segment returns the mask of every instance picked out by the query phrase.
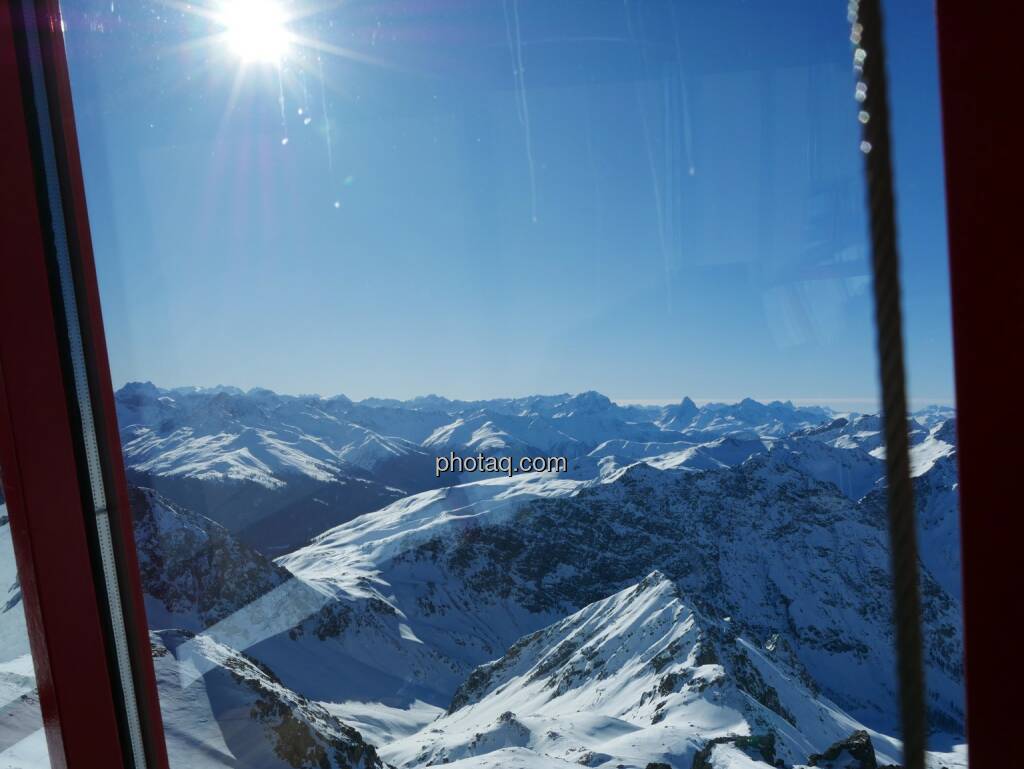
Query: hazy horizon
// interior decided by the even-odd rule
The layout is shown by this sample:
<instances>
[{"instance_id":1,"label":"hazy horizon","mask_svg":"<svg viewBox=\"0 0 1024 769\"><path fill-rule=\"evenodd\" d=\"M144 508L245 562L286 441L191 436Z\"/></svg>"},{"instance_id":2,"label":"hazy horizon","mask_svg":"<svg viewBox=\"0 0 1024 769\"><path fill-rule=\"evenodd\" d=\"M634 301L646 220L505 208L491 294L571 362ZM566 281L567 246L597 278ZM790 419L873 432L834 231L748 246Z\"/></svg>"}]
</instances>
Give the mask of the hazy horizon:
<instances>
[{"instance_id":1,"label":"hazy horizon","mask_svg":"<svg viewBox=\"0 0 1024 769\"><path fill-rule=\"evenodd\" d=\"M284 397L313 397L326 400L342 396L359 403L369 400L388 400L406 402L435 397L458 402L480 402L540 397L574 396L586 392L598 392L620 406L664 406L680 404L687 397L700 407L710 404L734 404L748 398L764 404L775 402L790 402L797 407L826 406L837 412L852 411L863 413L876 413L881 410L878 402L866 397L847 397L825 398L782 396L761 396L750 394L736 396L716 397L696 396L685 393L677 397L655 398L641 398L619 397L593 388L577 391L550 391L515 394L500 394L479 398L462 397L442 392L428 392L405 396L396 396L384 394L353 394L342 389L325 392L299 391L283 391L258 385L245 387L226 382L204 385L189 384L167 385L145 379L125 381L115 385L115 391L131 384L151 384L159 389L168 391L193 390L200 392L224 389L235 389L247 394L254 390L265 390ZM932 398L912 398L908 403L911 410L915 411L931 406L955 408L955 401Z\"/></svg>"}]
</instances>

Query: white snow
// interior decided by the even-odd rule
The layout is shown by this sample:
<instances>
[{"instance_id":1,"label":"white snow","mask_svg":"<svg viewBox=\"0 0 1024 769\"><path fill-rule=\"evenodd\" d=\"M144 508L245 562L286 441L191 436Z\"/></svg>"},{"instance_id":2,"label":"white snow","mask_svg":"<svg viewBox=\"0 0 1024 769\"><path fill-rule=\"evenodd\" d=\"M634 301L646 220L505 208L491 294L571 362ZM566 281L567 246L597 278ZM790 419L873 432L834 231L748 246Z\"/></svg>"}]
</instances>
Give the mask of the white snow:
<instances>
[{"instance_id":1,"label":"white snow","mask_svg":"<svg viewBox=\"0 0 1024 769\"><path fill-rule=\"evenodd\" d=\"M547 473L530 473L508 477L501 476L407 496L375 513L369 513L321 534L310 545L277 559L279 564L308 580L327 580L343 585L351 594L360 594L359 579L374 571L374 565L435 535L451 535L467 526L495 523L507 518L523 503L531 499L570 495L583 486L583 482L561 478Z\"/></svg>"}]
</instances>

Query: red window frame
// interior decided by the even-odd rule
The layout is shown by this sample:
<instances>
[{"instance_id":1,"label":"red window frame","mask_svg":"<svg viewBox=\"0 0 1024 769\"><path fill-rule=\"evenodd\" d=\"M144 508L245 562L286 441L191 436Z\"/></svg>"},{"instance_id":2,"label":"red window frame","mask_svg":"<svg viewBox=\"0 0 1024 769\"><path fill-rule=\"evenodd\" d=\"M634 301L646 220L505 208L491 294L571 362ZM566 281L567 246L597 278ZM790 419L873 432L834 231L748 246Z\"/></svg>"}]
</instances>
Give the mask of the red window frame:
<instances>
[{"instance_id":1,"label":"red window frame","mask_svg":"<svg viewBox=\"0 0 1024 769\"><path fill-rule=\"evenodd\" d=\"M20 1L0 2L0 270L0 458L50 757L54 767L132 766L124 735L124 707L112 667L108 625L89 531L79 418L69 376L61 306L55 284L52 229L39 158L39 129L33 117L33 92L26 66ZM992 397L1011 397L1002 363L1020 349L1024 326L1018 306L1024 293L1024 262L1009 251L1017 241L1015 182L1021 177L1008 110L1012 99L1003 83L1014 68L1016 28L1002 6L939 0L938 10L959 440L969 752L971 769L1002 769L1010 764L1017 713L1003 704L1024 678L1013 661L1017 643L1005 620L1020 603L1021 591L1015 569L1021 525L1012 507L1020 495L1016 473L996 460L1016 456L1015 436L990 415ZM149 766L166 769L167 763L127 498L73 116L58 4L52 0L34 3L59 173L92 400L119 560L122 593Z\"/></svg>"},{"instance_id":2,"label":"red window frame","mask_svg":"<svg viewBox=\"0 0 1024 769\"><path fill-rule=\"evenodd\" d=\"M116 676L105 591L101 588L83 452L81 419L71 380L66 321L55 274L53 213L42 168L42 145L50 141L56 161L60 203L71 260L88 383L119 575L120 590L147 766L168 769L164 741L109 374L58 4L49 0L28 5L5 1L0 7L0 116L0 156L4 175L0 190L0 229L5 239L0 295L0 458L49 754L54 767L132 766L126 723L129 717ZM51 135L37 121L39 88L34 89L27 52L31 35L37 35ZM35 19L36 31L26 25L26 6Z\"/></svg>"},{"instance_id":3,"label":"red window frame","mask_svg":"<svg viewBox=\"0 0 1024 769\"><path fill-rule=\"evenodd\" d=\"M1021 304L1024 293L1024 264L1020 257L1019 211L1021 168L1015 94L1008 86L1008 75L1017 70L1019 10L1012 5L938 0L938 23L957 412L969 763L972 769L996 769L1017 764L1010 743L1019 730L1017 711L1006 706L1009 692L1019 690L1024 680L1020 668L1009 663L1020 648L1010 628L1024 595L1020 575L1021 510L1020 473L1012 464L1020 458L1013 434L994 412L996 398L1012 407L1024 331Z\"/></svg>"}]
</instances>

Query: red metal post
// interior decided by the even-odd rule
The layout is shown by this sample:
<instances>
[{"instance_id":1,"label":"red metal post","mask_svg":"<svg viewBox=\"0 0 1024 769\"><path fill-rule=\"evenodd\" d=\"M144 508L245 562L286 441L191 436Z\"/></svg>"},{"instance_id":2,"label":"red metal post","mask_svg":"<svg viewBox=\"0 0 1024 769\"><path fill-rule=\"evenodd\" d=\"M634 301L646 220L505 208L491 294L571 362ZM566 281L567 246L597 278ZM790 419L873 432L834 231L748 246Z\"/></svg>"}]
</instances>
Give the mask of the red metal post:
<instances>
[{"instance_id":1,"label":"red metal post","mask_svg":"<svg viewBox=\"0 0 1024 769\"><path fill-rule=\"evenodd\" d=\"M90 233L84 183L77 139L69 74L60 21L60 4L54 0L44 0L39 4L49 24L41 36L43 59L51 92L50 106L56 134L56 148L63 186L64 213L76 282L78 307L95 422L107 488L108 512L118 552L119 575L122 583L122 606L136 679L136 692L150 769L169 769L147 624L124 467L100 303L100 298Z\"/></svg>"},{"instance_id":2,"label":"red metal post","mask_svg":"<svg viewBox=\"0 0 1024 769\"><path fill-rule=\"evenodd\" d=\"M15 43L16 27L11 4L0 4L0 129L0 231L3 235L0 275L0 461L49 750L54 767L85 767L99 758L105 766L122 766L122 754L102 621L95 588L78 467L73 442L46 259L46 217L39 206L40 188L29 140L24 73L19 68Z\"/></svg>"},{"instance_id":3,"label":"red metal post","mask_svg":"<svg viewBox=\"0 0 1024 769\"><path fill-rule=\"evenodd\" d=\"M18 4L0 3L0 163L0 232L4 233L0 269L0 459L50 755L55 767L125 766L119 722L120 694L109 664L108 625L91 548L93 511L88 505L77 418L66 360L66 331L52 268L53 232L39 146L50 140L56 158L62 207L75 282L93 412L95 416L109 510L117 546L122 598L149 767L167 769L167 760L144 611L105 346L58 6L52 2L37 3L38 35L52 135L41 135L33 100L39 96L27 67L25 28Z\"/></svg>"},{"instance_id":4,"label":"red metal post","mask_svg":"<svg viewBox=\"0 0 1024 769\"><path fill-rule=\"evenodd\" d=\"M957 400L966 655L968 751L971 769L1003 769L1017 762L1012 739L1018 729L1016 708L1009 704L1024 680L1015 659L1020 649L1012 627L1022 599L1020 572L1021 528L1020 445L1016 428L1003 417L1018 418L1020 356L1024 345L1024 265L1020 245L1020 127L1011 117L1017 110L1016 76L1019 71L1019 10L1015 4L938 1L938 20Z\"/></svg>"}]
</instances>

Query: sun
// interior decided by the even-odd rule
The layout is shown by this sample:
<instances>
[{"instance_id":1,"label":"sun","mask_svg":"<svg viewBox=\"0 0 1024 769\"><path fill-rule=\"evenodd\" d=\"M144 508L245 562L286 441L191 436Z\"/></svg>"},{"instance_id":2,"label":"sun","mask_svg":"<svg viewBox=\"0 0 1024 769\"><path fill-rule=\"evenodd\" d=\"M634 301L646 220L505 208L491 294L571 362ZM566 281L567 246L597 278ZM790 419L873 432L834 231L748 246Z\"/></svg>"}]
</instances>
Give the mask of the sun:
<instances>
[{"instance_id":1,"label":"sun","mask_svg":"<svg viewBox=\"0 0 1024 769\"><path fill-rule=\"evenodd\" d=\"M244 62L278 63L288 51L292 37L287 25L287 18L279 3L272 0L225 0L217 19L225 28L225 40L228 48Z\"/></svg>"}]
</instances>

